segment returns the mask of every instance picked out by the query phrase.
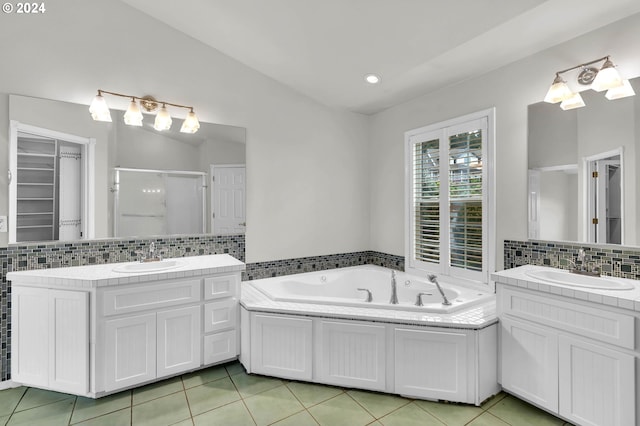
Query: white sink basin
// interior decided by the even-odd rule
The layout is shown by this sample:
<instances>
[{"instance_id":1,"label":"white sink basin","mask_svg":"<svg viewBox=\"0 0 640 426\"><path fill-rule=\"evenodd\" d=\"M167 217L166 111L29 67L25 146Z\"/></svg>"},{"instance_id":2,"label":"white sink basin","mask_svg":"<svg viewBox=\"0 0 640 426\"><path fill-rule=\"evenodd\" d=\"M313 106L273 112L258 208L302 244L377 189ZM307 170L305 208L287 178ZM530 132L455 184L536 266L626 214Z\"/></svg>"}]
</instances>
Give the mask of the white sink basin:
<instances>
[{"instance_id":1,"label":"white sink basin","mask_svg":"<svg viewBox=\"0 0 640 426\"><path fill-rule=\"evenodd\" d=\"M140 263L140 262L123 264L116 266L113 270L114 272L123 273L140 273L164 271L180 267L185 265L184 261L176 259L168 259L160 261Z\"/></svg>"},{"instance_id":2,"label":"white sink basin","mask_svg":"<svg viewBox=\"0 0 640 426\"><path fill-rule=\"evenodd\" d=\"M570 286L585 288L608 290L629 290L635 288L632 284L609 277L596 277L577 274L562 270L546 269L542 270L534 270L525 272L525 274L533 278L554 283Z\"/></svg>"}]
</instances>

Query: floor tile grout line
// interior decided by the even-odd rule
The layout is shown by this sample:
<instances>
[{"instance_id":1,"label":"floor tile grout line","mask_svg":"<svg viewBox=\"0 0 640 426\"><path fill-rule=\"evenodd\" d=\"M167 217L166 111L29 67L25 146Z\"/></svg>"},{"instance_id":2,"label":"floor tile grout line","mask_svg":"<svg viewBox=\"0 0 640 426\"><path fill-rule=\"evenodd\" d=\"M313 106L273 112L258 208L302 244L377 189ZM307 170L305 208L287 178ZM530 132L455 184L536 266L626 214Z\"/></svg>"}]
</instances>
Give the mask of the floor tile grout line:
<instances>
[{"instance_id":1,"label":"floor tile grout line","mask_svg":"<svg viewBox=\"0 0 640 426\"><path fill-rule=\"evenodd\" d=\"M306 410L321 404L341 394L346 393L345 389L341 388L337 388L341 390L338 394L313 404L308 407L301 401L293 390L285 383L285 385L287 388L294 396ZM321 385L319 386L326 387L333 387L331 386L325 385ZM288 382L291 383L296 383L298 382L292 381ZM303 383L308 384L308 382L300 382L298 383ZM313 385L318 385L315 383L310 383Z\"/></svg>"},{"instance_id":2,"label":"floor tile grout line","mask_svg":"<svg viewBox=\"0 0 640 426\"><path fill-rule=\"evenodd\" d=\"M354 402L362 408L376 420L378 420L400 409L401 408L406 406L413 402L414 400L409 398L401 397L402 398L408 401L408 402L404 404L400 407L398 407L380 417L378 417L374 414L370 412L367 408L351 395L347 392L349 391L345 392Z\"/></svg>"},{"instance_id":3,"label":"floor tile grout line","mask_svg":"<svg viewBox=\"0 0 640 426\"><path fill-rule=\"evenodd\" d=\"M513 424L506 420L488 411L486 411L482 414L487 414L505 423L506 424L511 426ZM469 424L468 422L467 425Z\"/></svg>"},{"instance_id":4,"label":"floor tile grout line","mask_svg":"<svg viewBox=\"0 0 640 426\"><path fill-rule=\"evenodd\" d=\"M192 426L194 424L193 415L190 405L189 399L186 390L183 377L185 376L183 375L180 376L180 381L182 385L183 390L182 390L186 401L189 412L189 418L191 421Z\"/></svg>"},{"instance_id":5,"label":"floor tile grout line","mask_svg":"<svg viewBox=\"0 0 640 426\"><path fill-rule=\"evenodd\" d=\"M16 411L16 409L19 404L22 400L24 396L22 397L12 412L10 416L11 417L15 414L16 414L29 411L35 409L47 406L54 404L73 398L77 398L77 396L54 391L46 390L49 392L53 392L63 394L67 396L58 400L39 405L22 410L18 411ZM38 388L34 388L28 387L27 390L30 389L36 389ZM25 393L26 395L26 390Z\"/></svg>"},{"instance_id":6,"label":"floor tile grout line","mask_svg":"<svg viewBox=\"0 0 640 426\"><path fill-rule=\"evenodd\" d=\"M250 416L255 425L257 425L257 422L255 418L246 403L242 394L238 388L231 375L229 375L229 378L240 398L240 400ZM246 371L243 373L248 374ZM227 372L228 374L228 369Z\"/></svg>"},{"instance_id":7,"label":"floor tile grout line","mask_svg":"<svg viewBox=\"0 0 640 426\"><path fill-rule=\"evenodd\" d=\"M25 389L22 394L20 398L14 407L8 418L5 424L8 424L11 419L16 411L16 409L22 401L24 398L29 388L27 387L25 387Z\"/></svg>"},{"instance_id":8,"label":"floor tile grout line","mask_svg":"<svg viewBox=\"0 0 640 426\"><path fill-rule=\"evenodd\" d=\"M72 423L73 415L75 411L76 405L78 400L78 396L76 396L74 400L73 406L70 414L69 419L67 423L67 425L71 425Z\"/></svg>"}]
</instances>

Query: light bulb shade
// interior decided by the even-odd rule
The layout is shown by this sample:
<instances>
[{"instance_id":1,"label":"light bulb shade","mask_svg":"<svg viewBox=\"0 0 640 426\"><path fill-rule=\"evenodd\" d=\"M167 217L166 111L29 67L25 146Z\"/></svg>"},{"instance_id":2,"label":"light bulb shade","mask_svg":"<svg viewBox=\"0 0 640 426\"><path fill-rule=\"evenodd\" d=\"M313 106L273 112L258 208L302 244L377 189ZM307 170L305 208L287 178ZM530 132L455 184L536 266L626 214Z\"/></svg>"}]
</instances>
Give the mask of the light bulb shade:
<instances>
[{"instance_id":1,"label":"light bulb shade","mask_svg":"<svg viewBox=\"0 0 640 426\"><path fill-rule=\"evenodd\" d=\"M137 103L133 99L124 115L124 120L125 124L135 126L142 126L143 116Z\"/></svg>"},{"instance_id":2,"label":"light bulb shade","mask_svg":"<svg viewBox=\"0 0 640 426\"><path fill-rule=\"evenodd\" d=\"M196 115L193 111L190 111L184 121L181 128L180 132L185 133L196 133L200 126L198 119Z\"/></svg>"},{"instance_id":3,"label":"light bulb shade","mask_svg":"<svg viewBox=\"0 0 640 426\"><path fill-rule=\"evenodd\" d=\"M154 124L154 129L161 131L170 129L172 122L171 117L167 110L165 105L163 105L157 114Z\"/></svg>"},{"instance_id":4,"label":"light bulb shade","mask_svg":"<svg viewBox=\"0 0 640 426\"><path fill-rule=\"evenodd\" d=\"M629 81L630 80L623 80L623 85L617 88L609 89L605 95L606 99L613 100L635 95L635 92Z\"/></svg>"},{"instance_id":5,"label":"light bulb shade","mask_svg":"<svg viewBox=\"0 0 640 426\"><path fill-rule=\"evenodd\" d=\"M89 111L93 119L96 121L112 122L112 121L109 109L103 96L99 92L92 102L89 108Z\"/></svg>"},{"instance_id":6,"label":"light bulb shade","mask_svg":"<svg viewBox=\"0 0 640 426\"><path fill-rule=\"evenodd\" d=\"M607 59L598 73L595 78L590 88L598 92L614 88L620 87L623 85L623 81L620 75L611 61Z\"/></svg>"},{"instance_id":7,"label":"light bulb shade","mask_svg":"<svg viewBox=\"0 0 640 426\"><path fill-rule=\"evenodd\" d=\"M549 89L544 99L545 102L552 103L557 103L565 100L571 97L573 94L569 88L564 80L558 75L557 75Z\"/></svg>"},{"instance_id":8,"label":"light bulb shade","mask_svg":"<svg viewBox=\"0 0 640 426\"><path fill-rule=\"evenodd\" d=\"M560 106L562 110L568 110L582 107L586 106L580 94L578 93L574 93L571 97L561 102Z\"/></svg>"}]
</instances>

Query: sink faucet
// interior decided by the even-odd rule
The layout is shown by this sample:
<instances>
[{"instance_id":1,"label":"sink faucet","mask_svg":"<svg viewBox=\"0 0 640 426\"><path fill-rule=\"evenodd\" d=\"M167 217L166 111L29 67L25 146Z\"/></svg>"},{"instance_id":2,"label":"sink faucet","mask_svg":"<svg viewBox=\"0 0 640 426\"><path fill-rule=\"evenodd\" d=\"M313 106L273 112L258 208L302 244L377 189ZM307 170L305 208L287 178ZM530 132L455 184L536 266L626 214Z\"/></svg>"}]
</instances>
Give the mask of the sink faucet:
<instances>
[{"instance_id":1,"label":"sink faucet","mask_svg":"<svg viewBox=\"0 0 640 426\"><path fill-rule=\"evenodd\" d=\"M443 303L442 304L446 306L451 305L451 302L449 301L440 285L435 274L429 274L428 276L428 280L432 283L434 283L439 291L443 299Z\"/></svg>"},{"instance_id":2,"label":"sink faucet","mask_svg":"<svg viewBox=\"0 0 640 426\"><path fill-rule=\"evenodd\" d=\"M567 259L573 264L574 268L570 270L570 272L583 275L594 276L601 276L594 262L593 268L590 271L588 267L588 263L586 260L586 254L584 249L579 249L577 256L577 260L581 263L579 265L571 259Z\"/></svg>"},{"instance_id":3,"label":"sink faucet","mask_svg":"<svg viewBox=\"0 0 640 426\"><path fill-rule=\"evenodd\" d=\"M156 251L155 242L151 242L148 251L146 252L143 250L139 250L135 252L140 255L140 262L144 262L161 261L162 259L162 254L156 254Z\"/></svg>"},{"instance_id":4,"label":"sink faucet","mask_svg":"<svg viewBox=\"0 0 640 426\"><path fill-rule=\"evenodd\" d=\"M393 269L392 271L391 282L391 293L390 304L398 304L397 292L396 273Z\"/></svg>"}]
</instances>

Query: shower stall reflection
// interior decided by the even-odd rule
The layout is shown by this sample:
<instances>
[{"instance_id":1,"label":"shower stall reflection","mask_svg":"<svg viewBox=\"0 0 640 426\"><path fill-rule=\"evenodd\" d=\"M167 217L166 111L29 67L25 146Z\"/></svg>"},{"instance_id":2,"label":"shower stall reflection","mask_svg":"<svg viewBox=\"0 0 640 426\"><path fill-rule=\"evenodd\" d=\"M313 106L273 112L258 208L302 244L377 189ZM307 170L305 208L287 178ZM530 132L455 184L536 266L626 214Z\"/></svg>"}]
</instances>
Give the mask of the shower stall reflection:
<instances>
[{"instance_id":1,"label":"shower stall reflection","mask_svg":"<svg viewBox=\"0 0 640 426\"><path fill-rule=\"evenodd\" d=\"M197 234L206 232L206 214L206 173L185 171L150 170L122 168L114 168L114 174L114 202L113 229L115 237L178 234Z\"/></svg>"}]
</instances>

